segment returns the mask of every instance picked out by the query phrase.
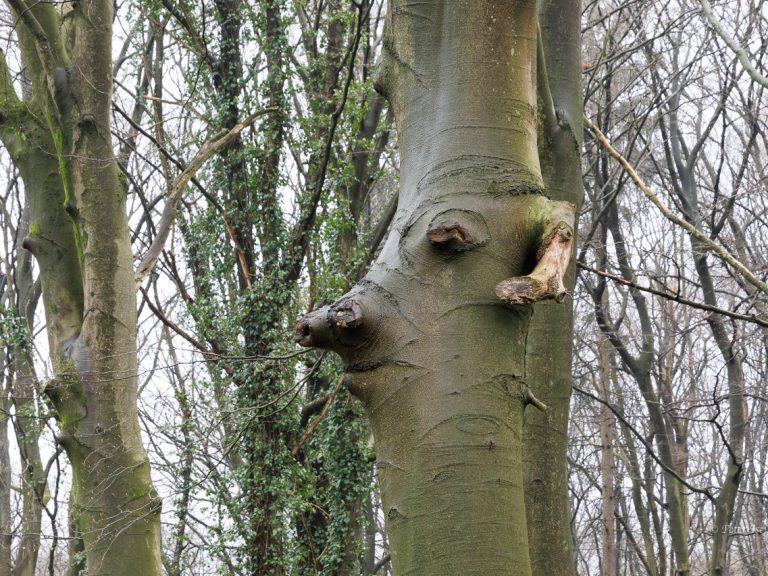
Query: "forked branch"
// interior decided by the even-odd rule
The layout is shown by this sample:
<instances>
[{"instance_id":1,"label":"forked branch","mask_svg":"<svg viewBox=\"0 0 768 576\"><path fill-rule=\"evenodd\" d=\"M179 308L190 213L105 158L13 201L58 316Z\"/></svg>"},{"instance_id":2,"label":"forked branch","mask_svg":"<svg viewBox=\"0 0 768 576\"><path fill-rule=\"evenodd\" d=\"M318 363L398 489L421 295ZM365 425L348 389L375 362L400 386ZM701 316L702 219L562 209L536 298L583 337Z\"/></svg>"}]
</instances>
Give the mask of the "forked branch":
<instances>
[{"instance_id":1,"label":"forked branch","mask_svg":"<svg viewBox=\"0 0 768 576\"><path fill-rule=\"evenodd\" d=\"M277 107L270 107L250 115L230 130L216 136L204 143L193 159L176 179L168 195L155 238L137 269L135 276L135 283L137 288L155 266L175 221L178 202L188 183L207 160L224 149L235 140L243 130L252 124L260 116L277 111Z\"/></svg>"},{"instance_id":2,"label":"forked branch","mask_svg":"<svg viewBox=\"0 0 768 576\"><path fill-rule=\"evenodd\" d=\"M714 14L711 6L708 0L699 0L704 16L717 35L725 42L728 47L735 55L752 80L764 87L768 87L768 78L760 73L751 62L746 51L725 29Z\"/></svg>"}]
</instances>

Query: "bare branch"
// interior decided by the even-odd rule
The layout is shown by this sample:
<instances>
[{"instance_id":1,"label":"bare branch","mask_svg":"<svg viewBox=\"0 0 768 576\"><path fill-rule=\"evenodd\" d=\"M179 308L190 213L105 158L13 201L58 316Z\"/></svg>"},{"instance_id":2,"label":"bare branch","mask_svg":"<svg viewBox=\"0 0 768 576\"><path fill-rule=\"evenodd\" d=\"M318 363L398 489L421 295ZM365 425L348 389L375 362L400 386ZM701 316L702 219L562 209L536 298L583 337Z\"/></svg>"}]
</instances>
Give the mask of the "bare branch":
<instances>
[{"instance_id":1,"label":"bare branch","mask_svg":"<svg viewBox=\"0 0 768 576\"><path fill-rule=\"evenodd\" d=\"M640 190L660 211L670 221L686 230L691 236L700 242L708 249L713 252L721 259L734 268L751 284L768 296L768 285L755 276L748 268L732 255L722 246L700 231L694 226L674 214L669 209L640 177L632 166L610 143L606 137L588 118L584 117L584 125L593 132L598 140L611 157L617 160L624 170L635 183Z\"/></svg>"},{"instance_id":2,"label":"bare branch","mask_svg":"<svg viewBox=\"0 0 768 576\"><path fill-rule=\"evenodd\" d=\"M700 494L707 498L710 502L715 503L715 497L708 491L697 487L691 484L682 477L672 468L666 465L656 453L653 448L645 438L642 433L635 428L624 416L622 412L609 402L593 394L586 390L574 385L573 389L579 393L606 406L622 424L628 428L632 433L642 444L650 457L680 483L694 493Z\"/></svg>"},{"instance_id":3,"label":"bare branch","mask_svg":"<svg viewBox=\"0 0 768 576\"><path fill-rule=\"evenodd\" d=\"M752 80L764 87L768 88L768 78L760 73L751 62L746 52L724 28L714 14L708 0L699 0L704 16L717 35L723 40L731 51L733 51L739 61Z\"/></svg>"},{"instance_id":4,"label":"bare branch","mask_svg":"<svg viewBox=\"0 0 768 576\"><path fill-rule=\"evenodd\" d=\"M260 116L277 111L277 107L271 107L252 114L224 134L218 134L203 144L194 157L175 180L169 191L161 218L157 228L157 234L152 244L147 251L135 274L135 282L137 287L152 270L156 264L175 221L178 202L188 183L207 160L222 150L234 140L243 130L249 126Z\"/></svg>"},{"instance_id":5,"label":"bare branch","mask_svg":"<svg viewBox=\"0 0 768 576\"><path fill-rule=\"evenodd\" d=\"M346 374L342 374L328 396L324 406L320 414L305 432L291 451L291 455L295 458L297 458L301 448L311 436L319 424L326 416L336 396L345 380Z\"/></svg>"},{"instance_id":6,"label":"bare branch","mask_svg":"<svg viewBox=\"0 0 768 576\"><path fill-rule=\"evenodd\" d=\"M676 294L643 286L619 276L614 275L591 267L577 261L577 267L631 288L645 292L691 307L718 314L736 319L754 323L763 327L768 327L768 320L754 315L738 313L704 303L684 298Z\"/></svg>"}]
</instances>

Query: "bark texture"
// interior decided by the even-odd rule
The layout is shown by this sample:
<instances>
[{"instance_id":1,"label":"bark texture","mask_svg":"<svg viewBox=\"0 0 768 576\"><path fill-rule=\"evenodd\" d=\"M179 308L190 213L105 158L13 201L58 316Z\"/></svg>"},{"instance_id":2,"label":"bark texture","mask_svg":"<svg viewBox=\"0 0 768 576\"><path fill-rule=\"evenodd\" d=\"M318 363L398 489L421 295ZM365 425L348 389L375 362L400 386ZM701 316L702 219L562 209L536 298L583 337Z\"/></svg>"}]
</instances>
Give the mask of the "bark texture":
<instances>
[{"instance_id":1,"label":"bark texture","mask_svg":"<svg viewBox=\"0 0 768 576\"><path fill-rule=\"evenodd\" d=\"M8 0L19 21L17 29L24 64L32 84L32 98L20 103L6 73L0 80L0 135L21 175L29 201L31 225L23 246L34 255L40 268L50 348L56 377L44 387L56 410L61 432L59 439L72 464L73 484L70 504L75 531L83 538L88 575L160 574L160 503L151 483L148 460L141 441L137 412L136 306L129 232L125 207L126 192L113 151L110 130L113 3L100 0L79 2L59 8L52 4L27 5L23 0Z\"/></svg>"},{"instance_id":2,"label":"bark texture","mask_svg":"<svg viewBox=\"0 0 768 576\"><path fill-rule=\"evenodd\" d=\"M40 388L34 369L31 346L34 323L34 317L40 294L33 281L32 257L26 250L18 250L16 266L13 277L7 288L8 301L15 303L17 317L23 321L24 338L19 338L9 347L8 372L11 382L10 391L15 413L14 430L21 460L20 490L22 497L21 526L22 532L12 574L16 576L34 576L41 542L43 507L49 497L46 475L40 453L39 442L44 424L39 417L38 404ZM20 238L29 233L29 209L25 209L18 231Z\"/></svg>"},{"instance_id":3,"label":"bark texture","mask_svg":"<svg viewBox=\"0 0 768 576\"><path fill-rule=\"evenodd\" d=\"M574 573L570 504L567 475L568 423L572 382L572 332L573 320L572 299L566 298L562 305L550 300L535 305L526 343L526 379L536 396L549 407L547 411L527 410L524 431L524 476L530 552L534 575L570 576ZM548 197L553 200L571 202L580 207L582 202L581 146L582 97L581 92L581 31L579 25L581 10L581 0L541 0L539 4L538 82L539 126L539 158ZM566 286L572 288L575 280L574 270L570 267L565 279Z\"/></svg>"},{"instance_id":4,"label":"bark texture","mask_svg":"<svg viewBox=\"0 0 768 576\"><path fill-rule=\"evenodd\" d=\"M531 302L564 297L562 283L572 248L575 205L548 199L539 160L537 74L537 3L503 0L458 0L454 2L391 2L379 88L391 103L398 129L401 164L399 205L387 242L368 275L338 302L301 318L295 330L298 343L335 350L345 361L349 388L365 403L374 433L378 471L395 575L519 575L532 574L524 495L523 428L526 404L537 402L526 378L527 344L531 323Z\"/></svg>"}]
</instances>

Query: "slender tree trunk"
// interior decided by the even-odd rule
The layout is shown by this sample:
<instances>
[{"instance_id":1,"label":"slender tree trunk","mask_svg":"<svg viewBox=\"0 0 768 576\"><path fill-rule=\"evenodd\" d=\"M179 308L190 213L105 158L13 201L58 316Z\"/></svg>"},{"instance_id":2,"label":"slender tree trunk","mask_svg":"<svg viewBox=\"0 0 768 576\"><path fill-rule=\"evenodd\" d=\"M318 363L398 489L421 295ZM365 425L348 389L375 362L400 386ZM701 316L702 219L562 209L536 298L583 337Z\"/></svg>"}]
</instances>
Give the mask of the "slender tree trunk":
<instances>
[{"instance_id":1,"label":"slender tree trunk","mask_svg":"<svg viewBox=\"0 0 768 576\"><path fill-rule=\"evenodd\" d=\"M736 500L743 473L746 418L744 379L740 349L728 331L721 315L713 314L706 317L710 330L723 359L727 379L728 397L728 424L727 428L728 460L725 474L715 501L715 516L712 533L712 553L709 570L710 576L726 576L729 572L727 558L730 541L729 528L733 519ZM702 218L699 206L699 195L694 169L701 149L698 142L689 150L680 131L677 116L678 92L670 104L669 135L669 147L677 178L675 187L684 212L685 219L697 229L702 230ZM690 239L694 263L704 302L709 306L718 307L718 298L714 280L707 259L707 249L702 243L691 235Z\"/></svg>"},{"instance_id":2,"label":"slender tree trunk","mask_svg":"<svg viewBox=\"0 0 768 576\"><path fill-rule=\"evenodd\" d=\"M681 477L675 450L675 430L653 383L652 364L655 354L654 330L645 298L637 289L629 290L641 323L642 343L638 356L633 356L622 340L610 319L608 303L604 299L605 282L603 278L592 293L598 325L618 354L625 368L636 381L646 405L659 458L664 466L663 474L665 482L666 507L669 517L669 532L676 563L676 576L688 576L690 572L688 545L688 507L682 483L677 479ZM612 236L622 276L629 281L635 281L624 244L624 239L619 223L617 206L613 202L604 209L603 223ZM657 543L661 541L657 533Z\"/></svg>"},{"instance_id":3,"label":"slender tree trunk","mask_svg":"<svg viewBox=\"0 0 768 576\"><path fill-rule=\"evenodd\" d=\"M537 402L526 382L526 342L529 336L531 302L565 296L562 279L572 250L574 205L546 198L537 145L537 18L535 1L459 0L452 2L391 2L379 85L395 111L401 155L400 199L393 228L378 260L366 277L337 303L305 316L297 326L297 342L337 350L346 361L347 383L368 409L376 444L377 464L395 575L531 575L523 481L523 421L526 404ZM570 346L551 353L569 356ZM578 27L578 20L562 24Z\"/></svg>"},{"instance_id":4,"label":"slender tree trunk","mask_svg":"<svg viewBox=\"0 0 768 576\"><path fill-rule=\"evenodd\" d=\"M47 484L39 447L39 441L43 426L38 405L39 385L34 370L31 352L32 335L34 330L34 318L39 297L33 281L32 256L19 245L13 278L9 278L8 295L13 304L21 333L12 341L9 351L8 372L11 376L11 400L15 412L14 429L21 462L20 492L22 497L21 526L22 533L13 569L13 576L34 576L36 569L41 539L41 525L43 509L47 496ZM29 207L24 210L17 232L21 239L29 233Z\"/></svg>"},{"instance_id":5,"label":"slender tree trunk","mask_svg":"<svg viewBox=\"0 0 768 576\"><path fill-rule=\"evenodd\" d=\"M609 344L602 337L599 344L599 353L601 394L606 403L600 405L599 421L600 425L601 451L601 493L603 530L602 535L602 565L601 576L613 576L617 575L616 564L617 557L615 521L616 511L614 492L615 466L613 454L615 435L613 427L613 415L607 404L610 400L610 355Z\"/></svg>"},{"instance_id":6,"label":"slender tree trunk","mask_svg":"<svg viewBox=\"0 0 768 576\"><path fill-rule=\"evenodd\" d=\"M572 381L571 358L573 314L571 298L564 303L544 302L536 306L527 339L526 378L535 395L550 408L545 412L527 410L524 431L524 474L527 516L530 540L529 547L534 575L570 576L574 574L567 468L568 422ZM580 28L572 24L580 21L581 0L546 0L539 3L538 84L539 126L539 158L548 195L554 200L567 200L580 206L582 199L581 150L582 99L581 95ZM567 278L570 286L574 281L572 268Z\"/></svg>"},{"instance_id":7,"label":"slender tree trunk","mask_svg":"<svg viewBox=\"0 0 768 576\"><path fill-rule=\"evenodd\" d=\"M638 546L638 555L643 563L648 576L657 576L664 573L666 553L662 539L658 546L654 546L651 525L651 519L646 514L638 513L637 518L643 541L642 551ZM634 510L641 511L647 509L643 500L644 487L642 481L642 470L640 466L634 435L625 424L621 424L621 437L625 446L624 452L626 465L632 483L631 494ZM619 406L623 409L623 402L619 398ZM619 394L621 390L615 389L615 393ZM652 494L648 501L652 503Z\"/></svg>"},{"instance_id":8,"label":"slender tree trunk","mask_svg":"<svg viewBox=\"0 0 768 576\"><path fill-rule=\"evenodd\" d=\"M11 568L11 554L12 536L11 532L12 520L11 497L11 465L8 432L10 408L10 404L7 386L7 377L4 373L2 377L3 386L1 390L2 394L0 398L0 574L10 574ZM5 353L0 350L0 361L5 361Z\"/></svg>"}]
</instances>

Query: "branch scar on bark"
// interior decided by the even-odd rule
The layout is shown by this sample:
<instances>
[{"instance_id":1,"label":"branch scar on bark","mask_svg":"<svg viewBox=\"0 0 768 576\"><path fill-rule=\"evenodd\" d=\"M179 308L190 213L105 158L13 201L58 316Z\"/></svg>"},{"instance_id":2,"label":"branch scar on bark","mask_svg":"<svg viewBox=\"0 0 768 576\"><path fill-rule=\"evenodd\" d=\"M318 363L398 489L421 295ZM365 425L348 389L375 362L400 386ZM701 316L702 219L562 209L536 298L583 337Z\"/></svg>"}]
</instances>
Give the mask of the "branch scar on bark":
<instances>
[{"instance_id":1,"label":"branch scar on bark","mask_svg":"<svg viewBox=\"0 0 768 576\"><path fill-rule=\"evenodd\" d=\"M363 318L362 310L357 301L350 299L346 299L339 302L329 310L329 320L332 320L335 325L340 328L357 328L362 324Z\"/></svg>"},{"instance_id":2,"label":"branch scar on bark","mask_svg":"<svg viewBox=\"0 0 768 576\"><path fill-rule=\"evenodd\" d=\"M487 243L489 236L487 225L482 215L470 210L452 209L442 212L434 217L426 233L427 238L434 248L445 252L452 253L467 251L482 246Z\"/></svg>"},{"instance_id":3,"label":"branch scar on bark","mask_svg":"<svg viewBox=\"0 0 768 576\"><path fill-rule=\"evenodd\" d=\"M563 281L571 258L573 245L575 214L575 208L572 204L564 202L550 202L550 217L539 243L537 254L537 263L533 271L528 275L508 278L497 285L495 290L497 297L508 304L519 305L528 305L542 300L553 299L561 303L568 293Z\"/></svg>"},{"instance_id":4,"label":"branch scar on bark","mask_svg":"<svg viewBox=\"0 0 768 576\"><path fill-rule=\"evenodd\" d=\"M427 236L431 243L437 245L437 244L444 245L448 247L454 247L470 245L476 242L471 233L458 223L452 223L450 224L443 224L435 228L431 229L427 232Z\"/></svg>"}]
</instances>

